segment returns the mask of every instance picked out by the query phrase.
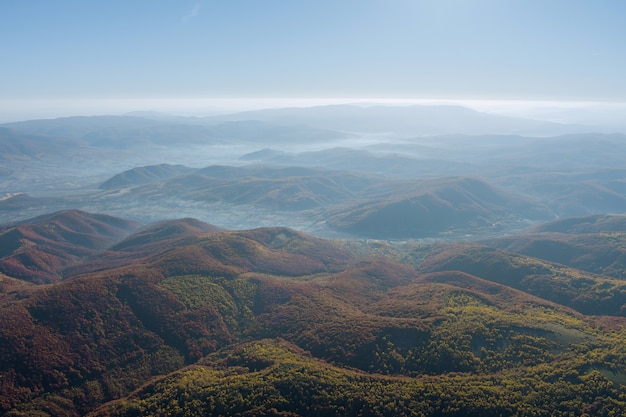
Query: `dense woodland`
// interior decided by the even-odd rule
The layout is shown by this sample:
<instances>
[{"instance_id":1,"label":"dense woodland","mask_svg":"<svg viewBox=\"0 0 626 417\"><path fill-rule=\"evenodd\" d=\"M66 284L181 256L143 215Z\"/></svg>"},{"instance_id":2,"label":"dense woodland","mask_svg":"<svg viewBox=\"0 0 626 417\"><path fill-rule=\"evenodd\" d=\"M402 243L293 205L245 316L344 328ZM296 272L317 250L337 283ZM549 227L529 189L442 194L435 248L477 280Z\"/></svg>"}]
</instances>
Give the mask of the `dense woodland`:
<instances>
[{"instance_id":1,"label":"dense woodland","mask_svg":"<svg viewBox=\"0 0 626 417\"><path fill-rule=\"evenodd\" d=\"M266 415L270 416L515 415L522 416L621 415L626 413L626 334L626 285L623 280L624 216L594 216L547 224L522 237L520 248L510 247L510 239L471 243L355 241L324 240L285 228L262 228L245 231L226 231L192 219L159 222L145 227L119 218L67 210L0 229L3 252L0 261L0 410L6 416L133 416ZM589 268L581 268L578 250L586 242L594 242L594 249L585 252ZM543 250L543 259L528 253L534 245L545 248L552 241L556 251Z\"/></svg>"}]
</instances>

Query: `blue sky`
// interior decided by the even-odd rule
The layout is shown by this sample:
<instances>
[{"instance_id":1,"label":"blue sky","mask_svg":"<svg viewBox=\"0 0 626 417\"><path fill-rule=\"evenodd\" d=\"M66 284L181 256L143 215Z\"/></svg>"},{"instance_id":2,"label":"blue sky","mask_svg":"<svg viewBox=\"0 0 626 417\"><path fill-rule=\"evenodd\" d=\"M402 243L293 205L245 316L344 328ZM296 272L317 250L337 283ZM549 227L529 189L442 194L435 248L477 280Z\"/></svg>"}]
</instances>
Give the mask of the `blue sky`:
<instances>
[{"instance_id":1,"label":"blue sky","mask_svg":"<svg viewBox=\"0 0 626 417\"><path fill-rule=\"evenodd\" d=\"M626 101L626 0L204 0L200 1L110 0L0 0L0 100L62 99L109 99L279 97L317 97L466 98L524 100L575 100Z\"/></svg>"}]
</instances>

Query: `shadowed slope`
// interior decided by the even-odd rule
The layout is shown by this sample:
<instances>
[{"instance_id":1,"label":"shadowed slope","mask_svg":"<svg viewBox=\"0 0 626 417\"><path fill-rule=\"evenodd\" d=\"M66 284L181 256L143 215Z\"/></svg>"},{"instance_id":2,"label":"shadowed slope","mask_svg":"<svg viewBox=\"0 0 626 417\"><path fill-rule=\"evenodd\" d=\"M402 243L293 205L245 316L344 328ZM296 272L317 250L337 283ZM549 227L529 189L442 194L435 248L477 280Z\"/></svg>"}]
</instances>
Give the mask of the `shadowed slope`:
<instances>
[{"instance_id":1,"label":"shadowed slope","mask_svg":"<svg viewBox=\"0 0 626 417\"><path fill-rule=\"evenodd\" d=\"M457 230L487 230L498 231L500 222L520 221L527 219L550 218L549 210L534 202L517 195L504 192L480 180L469 178L450 178L406 184L404 192L398 192L397 187L388 187L386 194L342 211L329 219L328 223L335 228L352 232L359 235L384 238L402 238L430 236Z\"/></svg>"},{"instance_id":2,"label":"shadowed slope","mask_svg":"<svg viewBox=\"0 0 626 417\"><path fill-rule=\"evenodd\" d=\"M626 279L626 215L595 215L563 219L534 227L530 233L487 240L485 243L498 248L566 265L583 270L620 279Z\"/></svg>"},{"instance_id":3,"label":"shadowed slope","mask_svg":"<svg viewBox=\"0 0 626 417\"><path fill-rule=\"evenodd\" d=\"M134 168L114 176L100 185L100 189L113 189L136 185L144 184L173 177L193 171L195 169L179 165L159 164L161 165L157 165Z\"/></svg>"},{"instance_id":4,"label":"shadowed slope","mask_svg":"<svg viewBox=\"0 0 626 417\"><path fill-rule=\"evenodd\" d=\"M626 232L626 215L605 214L580 217L575 217L563 219L539 225L533 228L533 232L554 232L575 234L608 232L606 233L619 232Z\"/></svg>"}]
</instances>

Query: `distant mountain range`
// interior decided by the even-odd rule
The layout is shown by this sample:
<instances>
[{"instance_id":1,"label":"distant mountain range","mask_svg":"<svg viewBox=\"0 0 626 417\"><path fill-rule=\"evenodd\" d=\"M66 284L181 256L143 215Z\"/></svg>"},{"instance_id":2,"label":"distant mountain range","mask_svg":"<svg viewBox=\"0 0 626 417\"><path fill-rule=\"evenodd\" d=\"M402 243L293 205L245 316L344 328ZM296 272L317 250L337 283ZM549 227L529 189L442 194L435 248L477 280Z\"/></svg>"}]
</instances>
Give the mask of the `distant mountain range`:
<instances>
[{"instance_id":1,"label":"distant mountain range","mask_svg":"<svg viewBox=\"0 0 626 417\"><path fill-rule=\"evenodd\" d=\"M200 124L194 119L178 119L174 122L127 116L91 116L25 121L4 124L0 127L27 134L59 138L54 141L49 139L49 146L59 139L79 141L84 146L109 149L143 149L147 152L151 152L153 147L202 146L248 143L246 144L269 141L273 143L289 143L293 141L306 141L323 142L342 139L348 136L344 133L306 126L275 126L256 121L236 121L211 124Z\"/></svg>"},{"instance_id":2,"label":"distant mountain range","mask_svg":"<svg viewBox=\"0 0 626 417\"><path fill-rule=\"evenodd\" d=\"M361 133L391 133L405 137L453 134L479 135L490 134L510 134L547 136L585 131L582 127L543 121L500 116L476 111L458 106L379 106L336 105L302 108L289 108L262 110L201 118L193 117L152 117L147 113L131 116L85 116L35 120L7 123L0 126L24 133L70 139L80 139L91 146L128 148L150 144L155 145L202 145L235 141L250 142L290 143L296 141L328 141L349 138L346 132Z\"/></svg>"},{"instance_id":3,"label":"distant mountain range","mask_svg":"<svg viewBox=\"0 0 626 417\"><path fill-rule=\"evenodd\" d=\"M493 134L507 134L550 135L577 132L581 131L581 127L550 122L502 116L480 112L459 106L447 105L421 105L399 106L363 105L331 105L305 108L288 108L259 110L205 118L206 122L212 123L230 121L256 120L278 125L302 125L317 126L327 129L351 132L374 132L378 133L391 132L404 135L415 135L424 136L450 134L468 134L472 135Z\"/></svg>"}]
</instances>

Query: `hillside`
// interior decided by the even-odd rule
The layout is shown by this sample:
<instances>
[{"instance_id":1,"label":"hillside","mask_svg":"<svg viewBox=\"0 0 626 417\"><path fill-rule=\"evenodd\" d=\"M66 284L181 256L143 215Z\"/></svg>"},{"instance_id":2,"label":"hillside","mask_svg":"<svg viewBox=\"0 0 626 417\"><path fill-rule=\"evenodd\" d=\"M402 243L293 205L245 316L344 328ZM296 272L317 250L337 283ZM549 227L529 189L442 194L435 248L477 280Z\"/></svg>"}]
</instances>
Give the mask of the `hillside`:
<instances>
[{"instance_id":1,"label":"hillside","mask_svg":"<svg viewBox=\"0 0 626 417\"><path fill-rule=\"evenodd\" d=\"M391 144L380 145L381 152L371 150L345 147L337 147L321 150L296 153L290 152L283 152L270 149L265 149L244 155L240 159L244 161L276 165L325 167L331 169L352 171L377 175L395 179L418 178L434 178L444 176L476 174L482 170L479 166L468 162L460 158L450 157L454 152L422 146L412 146L411 149L419 149L415 153L394 151L397 147L403 150L407 148Z\"/></svg>"},{"instance_id":2,"label":"hillside","mask_svg":"<svg viewBox=\"0 0 626 417\"><path fill-rule=\"evenodd\" d=\"M626 232L626 215L603 214L601 215L595 215L580 217L574 217L555 221L539 225L533 228L533 232L553 232L573 234L600 233Z\"/></svg>"},{"instance_id":3,"label":"hillside","mask_svg":"<svg viewBox=\"0 0 626 417\"><path fill-rule=\"evenodd\" d=\"M0 228L0 271L6 275L39 284L59 281L63 276L63 269L83 258L96 254L134 231L139 225L134 222L105 215L90 214L73 209L39 217L19 225Z\"/></svg>"},{"instance_id":4,"label":"hillside","mask_svg":"<svg viewBox=\"0 0 626 417\"><path fill-rule=\"evenodd\" d=\"M519 235L488 240L484 243L512 252L515 252L599 274L619 279L626 279L626 216L620 215L597 215L578 218L564 219L534 227L532 232Z\"/></svg>"},{"instance_id":5,"label":"hillside","mask_svg":"<svg viewBox=\"0 0 626 417\"><path fill-rule=\"evenodd\" d=\"M122 188L127 186L144 184L177 176L191 171L194 169L180 165L159 164L161 165L140 167L129 170L114 176L100 185L100 189L109 189Z\"/></svg>"},{"instance_id":6,"label":"hillside","mask_svg":"<svg viewBox=\"0 0 626 417\"><path fill-rule=\"evenodd\" d=\"M161 178L144 176L125 183L120 181L117 176L105 182L100 188L111 188L111 194L104 194L103 200L113 199L126 204L144 201L159 201L177 199L180 205L203 203L223 203L266 210L297 211L328 207L353 198L372 184L380 183L381 179L370 175L316 168L250 165L242 167L222 166L210 166L168 179L166 174ZM115 190L132 184L137 186L119 193ZM161 169L156 167L146 167L152 171Z\"/></svg>"},{"instance_id":7,"label":"hillside","mask_svg":"<svg viewBox=\"0 0 626 417\"><path fill-rule=\"evenodd\" d=\"M65 156L72 152L78 145L77 141L67 139L53 138L48 137L34 133L22 132L18 130L0 126L0 148L2 151L0 154L0 161L7 163L12 163L30 161L37 159ZM11 173L5 171L4 175Z\"/></svg>"},{"instance_id":8,"label":"hillside","mask_svg":"<svg viewBox=\"0 0 626 417\"><path fill-rule=\"evenodd\" d=\"M134 207L152 201L157 206L167 204L180 207L197 207L198 203L223 211L225 207L233 207L232 212L259 216L263 213L270 217L278 213L285 212L278 221L287 223L296 218L293 212L305 212L300 222L316 228L320 234L340 233L359 237L382 238L416 238L438 236L449 234L473 234L485 236L505 230L525 228L529 223L553 218L553 212L540 202L505 190L480 179L469 177L451 177L432 179L388 179L370 174L311 167L260 165L238 166L211 166L171 178L122 189L112 189L99 197L103 203Z\"/></svg>"},{"instance_id":9,"label":"hillside","mask_svg":"<svg viewBox=\"0 0 626 417\"><path fill-rule=\"evenodd\" d=\"M626 213L626 197L624 193L626 183L622 180L598 180L580 181L574 178L564 180L558 179L552 181L548 174L539 185L531 186L525 191L529 194L544 199L546 205L552 208L559 217L576 217L601 213Z\"/></svg>"},{"instance_id":10,"label":"hillside","mask_svg":"<svg viewBox=\"0 0 626 417\"><path fill-rule=\"evenodd\" d=\"M334 228L348 231L357 235L380 238L415 238L437 235L445 232L464 233L492 233L517 222L550 218L550 210L533 201L517 195L507 193L480 180L469 178L446 178L435 180L416 182L402 192L388 187L386 195L363 202L338 212L327 221Z\"/></svg>"},{"instance_id":11,"label":"hillside","mask_svg":"<svg viewBox=\"0 0 626 417\"><path fill-rule=\"evenodd\" d=\"M113 415L309 415L311 410L327 415L461 415L492 415L537 412L552 416L585 410L603 412L622 410L624 355L620 281L474 244L393 247L395 260L384 254L384 246L351 244L317 238L286 228L264 228L242 231L224 231L190 218L152 224L72 265L59 268L66 280L46 285L35 285L0 274L0 378L0 413L8 415L100 416ZM29 228L63 217L97 217L83 213L61 213L20 226ZM42 248L60 246L67 237L58 233L39 243Z\"/></svg>"},{"instance_id":12,"label":"hillside","mask_svg":"<svg viewBox=\"0 0 626 417\"><path fill-rule=\"evenodd\" d=\"M281 340L264 340L237 346L233 349L209 356L203 363L180 371L143 387L130 398L101 408L89 416L93 417L149 415L166 415L174 417L233 415L252 416L288 416L292 417L313 415L334 416L482 416L525 415L536 411L539 415L564 416L570 413L588 412L597 415L607 415L614 412L623 413L626 407L617 399L620 391L610 385L602 387L606 381L599 371L591 371L578 378L571 377L572 368L532 367L529 373L521 375L515 371L492 375L478 375L458 374L412 378L372 375L329 365L312 358L296 346ZM598 392L602 399L594 397Z\"/></svg>"},{"instance_id":13,"label":"hillside","mask_svg":"<svg viewBox=\"0 0 626 417\"><path fill-rule=\"evenodd\" d=\"M515 254L473 243L441 245L420 262L419 271L426 272L457 270L491 281L522 290L528 293L575 309L584 314L597 315L626 315L626 281L588 272L532 257Z\"/></svg>"}]
</instances>

